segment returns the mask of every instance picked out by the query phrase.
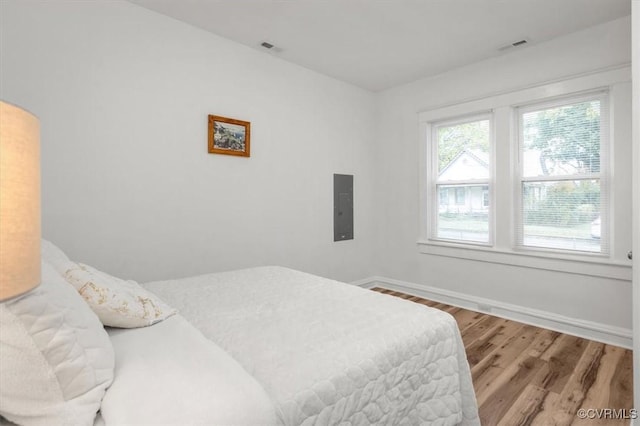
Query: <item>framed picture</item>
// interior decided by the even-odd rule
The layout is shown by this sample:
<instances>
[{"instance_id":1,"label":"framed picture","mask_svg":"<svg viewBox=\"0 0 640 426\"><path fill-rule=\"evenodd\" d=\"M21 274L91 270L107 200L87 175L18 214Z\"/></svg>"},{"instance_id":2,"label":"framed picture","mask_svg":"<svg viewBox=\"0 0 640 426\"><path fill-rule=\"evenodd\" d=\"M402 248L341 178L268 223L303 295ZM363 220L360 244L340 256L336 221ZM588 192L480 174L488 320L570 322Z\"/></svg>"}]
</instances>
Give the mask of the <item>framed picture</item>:
<instances>
[{"instance_id":1,"label":"framed picture","mask_svg":"<svg viewBox=\"0 0 640 426\"><path fill-rule=\"evenodd\" d=\"M208 115L208 152L212 153L250 157L250 122L234 119L213 115Z\"/></svg>"}]
</instances>

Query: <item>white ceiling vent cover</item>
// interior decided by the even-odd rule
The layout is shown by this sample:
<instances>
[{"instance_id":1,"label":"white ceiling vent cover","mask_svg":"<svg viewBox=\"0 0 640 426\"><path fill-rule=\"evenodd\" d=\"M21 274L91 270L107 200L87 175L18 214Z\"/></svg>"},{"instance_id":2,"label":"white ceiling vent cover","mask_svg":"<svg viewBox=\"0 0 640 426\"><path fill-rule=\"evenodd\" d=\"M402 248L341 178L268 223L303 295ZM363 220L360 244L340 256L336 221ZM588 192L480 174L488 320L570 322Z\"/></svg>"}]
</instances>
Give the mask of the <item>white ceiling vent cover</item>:
<instances>
[{"instance_id":1,"label":"white ceiling vent cover","mask_svg":"<svg viewBox=\"0 0 640 426\"><path fill-rule=\"evenodd\" d=\"M526 39L523 39L516 41L509 44L501 47L497 50L502 51L503 51L514 48L515 47L521 47L529 43L530 42Z\"/></svg>"}]
</instances>

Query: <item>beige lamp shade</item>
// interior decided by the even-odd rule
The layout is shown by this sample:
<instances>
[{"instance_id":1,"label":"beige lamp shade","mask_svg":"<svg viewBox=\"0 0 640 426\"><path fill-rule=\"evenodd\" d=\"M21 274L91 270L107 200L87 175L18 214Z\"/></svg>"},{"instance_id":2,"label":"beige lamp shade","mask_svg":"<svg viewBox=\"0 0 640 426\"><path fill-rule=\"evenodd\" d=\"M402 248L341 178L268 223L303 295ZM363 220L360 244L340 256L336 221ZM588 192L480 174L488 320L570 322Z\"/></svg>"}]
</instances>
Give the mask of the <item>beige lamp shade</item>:
<instances>
[{"instance_id":1,"label":"beige lamp shade","mask_svg":"<svg viewBox=\"0 0 640 426\"><path fill-rule=\"evenodd\" d=\"M40 135L39 122L35 116L15 106L0 101L0 301L9 299L29 291L40 283L40 244L41 236L40 213Z\"/></svg>"}]
</instances>

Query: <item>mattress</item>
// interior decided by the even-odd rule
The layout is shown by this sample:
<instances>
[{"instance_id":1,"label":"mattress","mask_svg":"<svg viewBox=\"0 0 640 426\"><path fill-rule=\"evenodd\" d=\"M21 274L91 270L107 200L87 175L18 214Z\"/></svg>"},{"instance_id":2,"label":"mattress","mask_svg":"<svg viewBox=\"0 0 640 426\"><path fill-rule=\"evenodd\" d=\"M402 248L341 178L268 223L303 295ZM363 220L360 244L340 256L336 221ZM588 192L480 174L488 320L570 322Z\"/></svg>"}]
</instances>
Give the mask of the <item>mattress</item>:
<instances>
[{"instance_id":1,"label":"mattress","mask_svg":"<svg viewBox=\"0 0 640 426\"><path fill-rule=\"evenodd\" d=\"M228 352L264 389L273 403L279 423L284 425L377 424L398 424L479 425L476 402L464 349L455 320L447 313L386 295L282 267L261 267L174 280L146 283L145 287L179 310L180 314L211 340Z\"/></svg>"}]
</instances>

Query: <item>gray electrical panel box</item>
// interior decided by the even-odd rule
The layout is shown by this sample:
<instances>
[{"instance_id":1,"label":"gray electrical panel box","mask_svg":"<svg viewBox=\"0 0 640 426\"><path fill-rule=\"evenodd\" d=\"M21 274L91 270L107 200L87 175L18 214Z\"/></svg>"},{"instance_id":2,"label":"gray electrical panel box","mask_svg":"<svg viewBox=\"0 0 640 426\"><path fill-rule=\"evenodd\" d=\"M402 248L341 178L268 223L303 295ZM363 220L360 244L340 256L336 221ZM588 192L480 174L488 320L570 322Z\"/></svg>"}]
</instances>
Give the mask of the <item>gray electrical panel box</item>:
<instances>
[{"instance_id":1,"label":"gray electrical panel box","mask_svg":"<svg viewBox=\"0 0 640 426\"><path fill-rule=\"evenodd\" d=\"M334 241L350 240L354 238L353 207L353 175L334 174Z\"/></svg>"}]
</instances>

